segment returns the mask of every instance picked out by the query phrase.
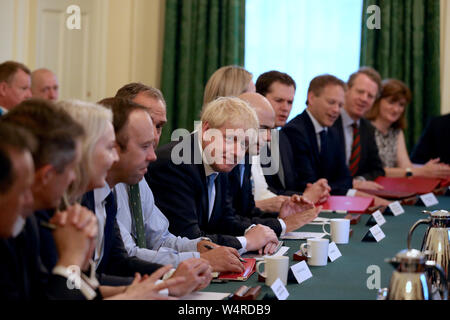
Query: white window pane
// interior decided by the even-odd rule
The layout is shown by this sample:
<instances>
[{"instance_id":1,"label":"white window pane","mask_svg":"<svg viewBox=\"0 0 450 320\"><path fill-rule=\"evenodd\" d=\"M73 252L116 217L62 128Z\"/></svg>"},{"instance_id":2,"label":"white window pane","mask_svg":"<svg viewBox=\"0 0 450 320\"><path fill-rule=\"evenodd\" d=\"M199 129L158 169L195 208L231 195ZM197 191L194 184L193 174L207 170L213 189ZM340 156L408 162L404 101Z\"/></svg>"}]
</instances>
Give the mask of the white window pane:
<instances>
[{"instance_id":1,"label":"white window pane","mask_svg":"<svg viewBox=\"0 0 450 320\"><path fill-rule=\"evenodd\" d=\"M288 73L296 81L297 87L294 105L289 118L290 120L305 109L306 94L309 83L315 76L326 73L332 74L346 81L351 73L357 70L359 66L362 6L362 0L246 0L246 35L245 68L253 73L255 83L258 76L266 71L275 70Z\"/></svg>"}]
</instances>

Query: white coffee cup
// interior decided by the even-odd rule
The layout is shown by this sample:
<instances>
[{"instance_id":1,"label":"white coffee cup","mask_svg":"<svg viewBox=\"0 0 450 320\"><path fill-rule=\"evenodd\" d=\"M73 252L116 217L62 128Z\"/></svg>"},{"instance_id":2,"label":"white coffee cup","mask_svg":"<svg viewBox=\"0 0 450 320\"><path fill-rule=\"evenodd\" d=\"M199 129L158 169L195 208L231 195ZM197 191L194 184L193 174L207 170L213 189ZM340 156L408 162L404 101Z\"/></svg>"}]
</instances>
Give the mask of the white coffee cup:
<instances>
[{"instance_id":1,"label":"white coffee cup","mask_svg":"<svg viewBox=\"0 0 450 320\"><path fill-rule=\"evenodd\" d=\"M330 219L330 221L323 224L323 232L327 234L327 235L331 235L331 240L337 244L347 244L349 241L350 224L350 220L348 219ZM325 225L329 224L330 226L330 232L326 231Z\"/></svg>"},{"instance_id":2,"label":"white coffee cup","mask_svg":"<svg viewBox=\"0 0 450 320\"><path fill-rule=\"evenodd\" d=\"M307 263L312 266L323 266L327 265L328 255L329 240L321 238L311 238L307 240L307 243L303 243L300 247L300 249L304 255L308 258Z\"/></svg>"},{"instance_id":3,"label":"white coffee cup","mask_svg":"<svg viewBox=\"0 0 450 320\"><path fill-rule=\"evenodd\" d=\"M263 261L259 261L256 265L256 270L258 274L265 278L265 285L270 286L279 278L285 286L287 284L287 280L289 265L289 257L285 256L266 256ZM260 272L259 268L261 264L265 264L265 268L264 272Z\"/></svg>"}]
</instances>

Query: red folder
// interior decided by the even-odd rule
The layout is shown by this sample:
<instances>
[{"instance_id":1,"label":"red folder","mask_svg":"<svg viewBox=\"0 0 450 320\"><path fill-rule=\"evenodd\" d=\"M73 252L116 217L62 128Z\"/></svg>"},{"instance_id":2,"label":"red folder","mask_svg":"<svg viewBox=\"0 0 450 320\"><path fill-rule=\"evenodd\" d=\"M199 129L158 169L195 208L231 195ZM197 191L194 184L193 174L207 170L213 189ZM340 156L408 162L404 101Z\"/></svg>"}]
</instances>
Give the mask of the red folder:
<instances>
[{"instance_id":1,"label":"red folder","mask_svg":"<svg viewBox=\"0 0 450 320\"><path fill-rule=\"evenodd\" d=\"M391 190L376 190L362 189L358 189L359 191L383 198L387 199L391 199L398 200L409 198L414 196L417 194L414 192L410 192Z\"/></svg>"},{"instance_id":2,"label":"red folder","mask_svg":"<svg viewBox=\"0 0 450 320\"><path fill-rule=\"evenodd\" d=\"M220 273L218 279L227 280L242 281L246 281L255 271L256 259L250 258L246 259L243 259L247 262L243 263L244 267L245 268L243 272L239 273L231 272L224 272Z\"/></svg>"},{"instance_id":3,"label":"red folder","mask_svg":"<svg viewBox=\"0 0 450 320\"><path fill-rule=\"evenodd\" d=\"M340 211L345 211L349 213L365 213L369 207L374 203L374 199L370 197L358 197L336 196L330 196L326 202L322 204L323 210Z\"/></svg>"},{"instance_id":4,"label":"red folder","mask_svg":"<svg viewBox=\"0 0 450 320\"><path fill-rule=\"evenodd\" d=\"M440 179L429 178L417 177L400 177L396 178L390 177L378 177L375 181L384 187L384 191L388 191L407 192L417 194L426 194L432 192L440 183Z\"/></svg>"},{"instance_id":5,"label":"red folder","mask_svg":"<svg viewBox=\"0 0 450 320\"><path fill-rule=\"evenodd\" d=\"M450 178L445 179L441 180L441 185L439 186L444 187L450 186Z\"/></svg>"}]
</instances>

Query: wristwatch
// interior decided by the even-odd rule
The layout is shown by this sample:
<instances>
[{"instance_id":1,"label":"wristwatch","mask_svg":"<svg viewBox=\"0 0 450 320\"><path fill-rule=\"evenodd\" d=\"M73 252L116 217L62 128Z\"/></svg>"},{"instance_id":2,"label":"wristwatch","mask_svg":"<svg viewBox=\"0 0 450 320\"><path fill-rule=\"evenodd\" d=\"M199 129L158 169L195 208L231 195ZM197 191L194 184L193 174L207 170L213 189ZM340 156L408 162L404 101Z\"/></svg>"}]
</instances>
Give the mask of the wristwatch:
<instances>
[{"instance_id":1,"label":"wristwatch","mask_svg":"<svg viewBox=\"0 0 450 320\"><path fill-rule=\"evenodd\" d=\"M413 175L413 173L411 168L406 168L406 172L405 176L408 177L414 176Z\"/></svg>"}]
</instances>

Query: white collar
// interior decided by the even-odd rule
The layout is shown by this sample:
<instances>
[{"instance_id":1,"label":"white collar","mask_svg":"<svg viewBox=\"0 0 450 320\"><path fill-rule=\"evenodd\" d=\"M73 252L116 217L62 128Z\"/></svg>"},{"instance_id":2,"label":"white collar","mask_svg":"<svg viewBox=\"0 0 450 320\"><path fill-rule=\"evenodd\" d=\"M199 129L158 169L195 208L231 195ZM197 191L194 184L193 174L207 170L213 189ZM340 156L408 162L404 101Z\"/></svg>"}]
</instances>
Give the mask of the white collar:
<instances>
[{"instance_id":1,"label":"white collar","mask_svg":"<svg viewBox=\"0 0 450 320\"><path fill-rule=\"evenodd\" d=\"M21 215L19 215L16 220L14 224L12 233L12 237L15 238L21 233L24 228L26 221Z\"/></svg>"},{"instance_id":2,"label":"white collar","mask_svg":"<svg viewBox=\"0 0 450 320\"><path fill-rule=\"evenodd\" d=\"M102 205L103 202L111 192L111 189L106 181L104 187L100 188L94 189L94 201L96 206L98 205Z\"/></svg>"},{"instance_id":3,"label":"white collar","mask_svg":"<svg viewBox=\"0 0 450 320\"><path fill-rule=\"evenodd\" d=\"M318 134L324 130L327 131L327 127L322 126L315 118L307 108L306 111L311 119L312 122L315 129L315 133Z\"/></svg>"},{"instance_id":4,"label":"white collar","mask_svg":"<svg viewBox=\"0 0 450 320\"><path fill-rule=\"evenodd\" d=\"M203 151L201 140L202 139L201 134L201 130L197 130L193 132L194 134L197 133L198 139L198 143L199 149L202 155L202 161L204 168L205 172L205 176L207 177L212 174L215 173L219 173L217 172L210 167L212 166L209 165L204 152Z\"/></svg>"},{"instance_id":5,"label":"white collar","mask_svg":"<svg viewBox=\"0 0 450 320\"><path fill-rule=\"evenodd\" d=\"M352 119L344 108L341 108L341 115L343 123L343 127L346 128L344 127L352 126L355 121ZM360 124L360 120L359 118L356 122L359 128Z\"/></svg>"}]
</instances>

